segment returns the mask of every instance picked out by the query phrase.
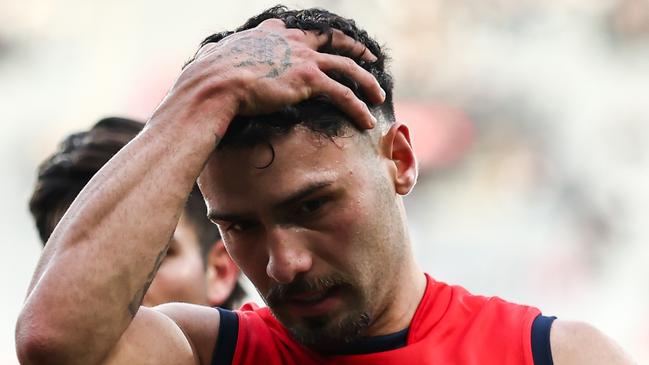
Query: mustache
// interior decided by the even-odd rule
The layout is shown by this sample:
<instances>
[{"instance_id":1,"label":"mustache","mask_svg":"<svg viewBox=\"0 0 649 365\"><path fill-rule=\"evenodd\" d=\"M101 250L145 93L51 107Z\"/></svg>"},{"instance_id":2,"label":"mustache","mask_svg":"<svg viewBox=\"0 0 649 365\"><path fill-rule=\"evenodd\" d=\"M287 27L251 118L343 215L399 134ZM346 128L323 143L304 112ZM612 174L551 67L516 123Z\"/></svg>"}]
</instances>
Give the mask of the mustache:
<instances>
[{"instance_id":1,"label":"mustache","mask_svg":"<svg viewBox=\"0 0 649 365\"><path fill-rule=\"evenodd\" d=\"M336 274L312 278L307 278L303 276L298 277L290 283L286 284L279 284L272 287L265 296L266 301L269 306L275 306L286 301L292 296L308 292L327 291L334 287L351 286L351 284L342 275Z\"/></svg>"}]
</instances>

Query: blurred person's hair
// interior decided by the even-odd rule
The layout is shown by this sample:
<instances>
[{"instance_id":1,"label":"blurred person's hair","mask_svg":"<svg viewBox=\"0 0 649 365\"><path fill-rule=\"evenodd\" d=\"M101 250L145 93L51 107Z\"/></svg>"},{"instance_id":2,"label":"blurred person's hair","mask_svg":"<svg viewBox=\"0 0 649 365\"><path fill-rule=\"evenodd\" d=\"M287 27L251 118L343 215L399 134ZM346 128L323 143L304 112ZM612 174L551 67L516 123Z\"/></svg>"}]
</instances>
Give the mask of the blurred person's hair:
<instances>
[{"instance_id":1,"label":"blurred person's hair","mask_svg":"<svg viewBox=\"0 0 649 365\"><path fill-rule=\"evenodd\" d=\"M102 119L87 131L71 134L62 141L55 153L42 162L38 169L36 185L29 202L29 208L34 220L43 245L45 245L56 226L76 197L93 176L123 147L143 129L144 124L130 119L113 117ZM199 188L195 184L183 210L197 235L204 264L212 247L220 238L217 227L206 218L206 206ZM244 297L244 289L237 283L231 295L222 306L229 309Z\"/></svg>"},{"instance_id":2,"label":"blurred person's hair","mask_svg":"<svg viewBox=\"0 0 649 365\"><path fill-rule=\"evenodd\" d=\"M337 29L364 45L364 47L378 58L375 62L367 62L361 58L362 53L357 55L342 54L352 59L375 77L386 94L385 101L382 105L371 105L365 97L357 83L345 76L337 73L327 73L330 77L351 89L358 98L366 103L372 113L380 123L391 123L395 120L392 96L393 92L393 80L386 68L388 57L382 47L363 30L358 28L353 20L344 18L323 9L315 8L300 10L291 10L284 6L277 5L250 19L243 25L234 31L225 31L211 35L204 40L200 46L219 42L229 35L256 27L262 22L269 19L281 19L287 27L305 30L314 30L322 34L329 34L329 44L318 51L333 54L341 54L331 47L331 30ZM230 126L217 147L236 146L250 146L268 142L275 136L287 134L297 126L301 125L316 133L329 137L341 136L345 129L354 125L344 113L334 106L326 96L318 96L295 105L285 107L279 111L271 114L251 117L237 116ZM193 62L196 55L186 63Z\"/></svg>"}]
</instances>

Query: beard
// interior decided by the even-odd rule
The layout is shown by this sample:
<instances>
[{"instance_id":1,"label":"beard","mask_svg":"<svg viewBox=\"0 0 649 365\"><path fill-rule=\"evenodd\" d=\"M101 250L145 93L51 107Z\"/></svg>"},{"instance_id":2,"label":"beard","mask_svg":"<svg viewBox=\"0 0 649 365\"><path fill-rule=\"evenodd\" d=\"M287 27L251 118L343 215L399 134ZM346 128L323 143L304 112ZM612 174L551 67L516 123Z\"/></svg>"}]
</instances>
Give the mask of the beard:
<instances>
[{"instance_id":1,"label":"beard","mask_svg":"<svg viewBox=\"0 0 649 365\"><path fill-rule=\"evenodd\" d=\"M287 328L292 337L301 344L317 352L324 353L333 353L338 350L352 344L362 337L372 321L369 313L359 311L354 313L346 313L342 315L340 319L332 319L327 316L314 317L305 319L303 324L294 325Z\"/></svg>"},{"instance_id":2,"label":"beard","mask_svg":"<svg viewBox=\"0 0 649 365\"><path fill-rule=\"evenodd\" d=\"M301 344L317 352L326 353L332 352L363 337L372 322L372 317L365 300L368 296L364 295L362 289L340 274L334 274L307 280L304 276L297 277L292 283L273 286L264 298L273 314L284 326L295 340ZM286 304L292 296L311 292L322 292L328 295L339 295L346 300L347 306L339 311L333 311L322 315L296 318L290 316L290 313L286 313Z\"/></svg>"}]
</instances>

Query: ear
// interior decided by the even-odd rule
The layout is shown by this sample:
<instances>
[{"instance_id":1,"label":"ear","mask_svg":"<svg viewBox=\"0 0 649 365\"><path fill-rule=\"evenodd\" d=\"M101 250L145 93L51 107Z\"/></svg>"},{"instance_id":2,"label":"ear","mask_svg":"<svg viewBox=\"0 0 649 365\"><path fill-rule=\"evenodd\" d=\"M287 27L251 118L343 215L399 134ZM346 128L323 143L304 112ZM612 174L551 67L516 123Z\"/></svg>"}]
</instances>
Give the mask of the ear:
<instances>
[{"instance_id":1,"label":"ear","mask_svg":"<svg viewBox=\"0 0 649 365\"><path fill-rule=\"evenodd\" d=\"M401 195L407 195L412 189L416 183L418 171L416 157L411 142L409 129L404 123L395 122L381 139L381 150L383 155L387 160L391 176L392 176L396 192Z\"/></svg>"},{"instance_id":2,"label":"ear","mask_svg":"<svg viewBox=\"0 0 649 365\"><path fill-rule=\"evenodd\" d=\"M207 289L207 296L209 305L214 306L222 305L230 296L236 286L239 275L239 270L235 263L234 263L225 249L223 242L220 240L213 245L208 254L206 263L207 267L206 273Z\"/></svg>"}]
</instances>

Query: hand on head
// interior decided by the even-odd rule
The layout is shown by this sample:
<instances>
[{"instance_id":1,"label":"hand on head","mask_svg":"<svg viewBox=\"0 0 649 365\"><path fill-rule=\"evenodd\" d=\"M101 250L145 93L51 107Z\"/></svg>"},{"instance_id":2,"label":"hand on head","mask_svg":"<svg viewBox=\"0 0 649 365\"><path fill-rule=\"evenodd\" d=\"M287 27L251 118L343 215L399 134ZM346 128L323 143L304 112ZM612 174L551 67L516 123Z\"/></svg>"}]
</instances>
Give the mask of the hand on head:
<instances>
[{"instance_id":1,"label":"hand on head","mask_svg":"<svg viewBox=\"0 0 649 365\"><path fill-rule=\"evenodd\" d=\"M376 122L365 102L359 99L350 88L332 79L328 74L333 73L339 74L356 82L369 102L379 104L385 100L385 93L374 76L349 57L357 57L366 62L375 62L377 58L366 46L336 29L324 32L314 30L288 29L280 19L270 19L262 22L255 28L231 34L218 42L205 44L197 53L195 58L187 67L177 82L175 89L181 90L183 85L187 85L195 90L195 95L200 97L199 103L210 102L211 97L225 91L224 95L233 101L233 114L246 116L272 113L284 107L318 96L325 95L361 129L373 128ZM324 48L334 50L341 55L319 52ZM209 106L197 110L210 110Z\"/></svg>"}]
</instances>

